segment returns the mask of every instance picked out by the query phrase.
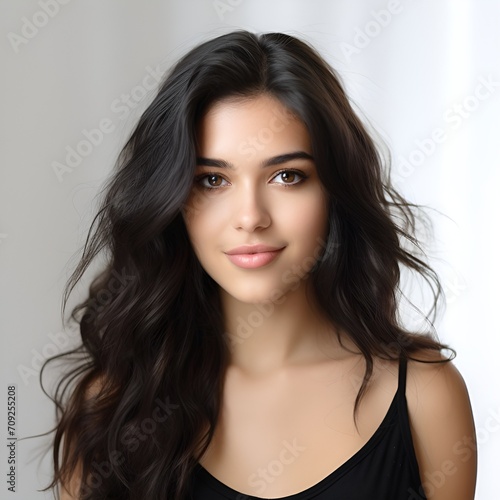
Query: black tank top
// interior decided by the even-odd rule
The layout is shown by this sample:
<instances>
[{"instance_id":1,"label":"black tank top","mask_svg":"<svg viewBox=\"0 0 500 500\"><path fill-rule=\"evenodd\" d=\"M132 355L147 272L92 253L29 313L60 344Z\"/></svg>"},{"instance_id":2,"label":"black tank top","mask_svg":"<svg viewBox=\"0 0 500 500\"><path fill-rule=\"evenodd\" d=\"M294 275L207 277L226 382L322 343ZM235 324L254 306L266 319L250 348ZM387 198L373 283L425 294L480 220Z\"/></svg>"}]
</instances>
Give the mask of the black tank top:
<instances>
[{"instance_id":1,"label":"black tank top","mask_svg":"<svg viewBox=\"0 0 500 500\"><path fill-rule=\"evenodd\" d=\"M398 388L390 406L381 424L369 440L361 449L334 471L314 485L298 493L274 499L278 500L427 500L422 488L417 461L412 441L405 393L406 383L406 360L401 360L399 365ZM265 498L241 493L224 484L209 473L198 462L193 474L192 491L192 500L253 500Z\"/></svg>"}]
</instances>

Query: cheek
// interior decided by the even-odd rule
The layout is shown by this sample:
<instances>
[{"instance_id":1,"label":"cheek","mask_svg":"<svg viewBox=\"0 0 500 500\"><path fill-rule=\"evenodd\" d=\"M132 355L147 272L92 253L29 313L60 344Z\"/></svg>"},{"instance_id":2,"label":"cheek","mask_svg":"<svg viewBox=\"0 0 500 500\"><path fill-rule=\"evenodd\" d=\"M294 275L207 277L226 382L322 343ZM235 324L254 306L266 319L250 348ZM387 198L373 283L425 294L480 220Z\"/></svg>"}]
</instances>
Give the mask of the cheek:
<instances>
[{"instance_id":1,"label":"cheek","mask_svg":"<svg viewBox=\"0 0 500 500\"><path fill-rule=\"evenodd\" d=\"M188 236L188 237L197 255L199 252L199 242L203 240L203 235L200 233L204 227L201 220L201 212L195 210L191 207L188 207L183 215L184 222Z\"/></svg>"},{"instance_id":2,"label":"cheek","mask_svg":"<svg viewBox=\"0 0 500 500\"><path fill-rule=\"evenodd\" d=\"M307 212L304 210L302 217L301 224L303 229L304 243L305 245L302 249L302 257L304 260L304 266L309 270L323 252L328 236L328 209L326 205L320 203L318 199L315 204L311 204Z\"/></svg>"},{"instance_id":3,"label":"cheek","mask_svg":"<svg viewBox=\"0 0 500 500\"><path fill-rule=\"evenodd\" d=\"M205 203L202 208L198 207L187 214L184 218L185 224L189 239L198 258L202 263L211 257L210 250L218 247L218 238L227 222L226 212L221 207L211 203Z\"/></svg>"},{"instance_id":4,"label":"cheek","mask_svg":"<svg viewBox=\"0 0 500 500\"><path fill-rule=\"evenodd\" d=\"M203 249L208 239L209 235L206 234L206 224L203 223L203 218L199 216L191 219L186 225L189 238L194 249L198 257L203 253Z\"/></svg>"},{"instance_id":5,"label":"cheek","mask_svg":"<svg viewBox=\"0 0 500 500\"><path fill-rule=\"evenodd\" d=\"M307 198L301 202L297 200L297 203L293 204L288 213L283 215L287 217L291 226L296 228L297 232L304 234L304 236L323 235L326 229L328 216L326 204L321 196L315 195L317 196Z\"/></svg>"},{"instance_id":6,"label":"cheek","mask_svg":"<svg viewBox=\"0 0 500 500\"><path fill-rule=\"evenodd\" d=\"M303 211L298 215L298 219L302 232L300 239L303 245L300 245L298 254L301 263L301 267L304 271L309 272L317 261L321 256L325 247L328 234L328 212L326 206L317 199L315 203L311 203L308 207L303 207Z\"/></svg>"}]
</instances>

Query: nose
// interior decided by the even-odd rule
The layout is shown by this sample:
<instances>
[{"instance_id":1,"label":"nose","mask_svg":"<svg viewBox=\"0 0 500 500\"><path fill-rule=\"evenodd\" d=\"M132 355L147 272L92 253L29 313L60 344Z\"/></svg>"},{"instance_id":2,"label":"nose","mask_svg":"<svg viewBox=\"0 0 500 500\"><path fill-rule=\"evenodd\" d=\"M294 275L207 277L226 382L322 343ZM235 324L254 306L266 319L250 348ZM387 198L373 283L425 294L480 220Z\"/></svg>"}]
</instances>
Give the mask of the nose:
<instances>
[{"instance_id":1,"label":"nose","mask_svg":"<svg viewBox=\"0 0 500 500\"><path fill-rule=\"evenodd\" d=\"M267 228L271 223L271 215L264 196L259 190L253 187L247 186L235 194L233 218L234 227L248 232L252 232L259 229Z\"/></svg>"}]
</instances>

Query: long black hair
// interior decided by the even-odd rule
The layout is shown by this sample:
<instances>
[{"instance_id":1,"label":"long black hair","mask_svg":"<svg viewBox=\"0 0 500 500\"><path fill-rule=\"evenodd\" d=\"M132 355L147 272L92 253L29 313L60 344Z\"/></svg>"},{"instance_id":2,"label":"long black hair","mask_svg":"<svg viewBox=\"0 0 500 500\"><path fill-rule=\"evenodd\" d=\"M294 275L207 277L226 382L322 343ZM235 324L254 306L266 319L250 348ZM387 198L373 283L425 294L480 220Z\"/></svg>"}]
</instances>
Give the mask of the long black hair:
<instances>
[{"instance_id":1,"label":"long black hair","mask_svg":"<svg viewBox=\"0 0 500 500\"><path fill-rule=\"evenodd\" d=\"M314 162L329 199L329 232L324 254L308 275L318 305L332 324L348 334L366 360L366 373L355 402L354 415L372 374L374 357L389 359L408 358L423 348L440 352L445 346L435 340L431 319L429 331L417 334L404 328L398 314L401 267L422 275L433 291L433 303L427 318L434 314L442 291L437 274L426 263L415 235L417 205L408 203L391 185L388 173L373 140L352 108L336 73L309 44L282 33L254 34L239 30L202 43L183 56L165 77L154 100L143 113L119 157L115 170L104 188L101 205L89 231L81 259L65 288L62 312L73 289L98 254L104 256L104 266L91 283L88 297L71 311L71 319L80 326L82 345L72 353L72 369L61 378L54 397L59 415L53 445L54 479L50 487L66 482L76 471L82 475L81 499L184 499L189 493L189 481L195 465L210 443L220 412L224 376L231 348L225 340L218 287L202 268L193 251L182 216L185 210L198 208L185 205L192 192L196 157L196 126L209 105L229 97L273 96L304 123L311 137Z\"/></svg>"}]
</instances>

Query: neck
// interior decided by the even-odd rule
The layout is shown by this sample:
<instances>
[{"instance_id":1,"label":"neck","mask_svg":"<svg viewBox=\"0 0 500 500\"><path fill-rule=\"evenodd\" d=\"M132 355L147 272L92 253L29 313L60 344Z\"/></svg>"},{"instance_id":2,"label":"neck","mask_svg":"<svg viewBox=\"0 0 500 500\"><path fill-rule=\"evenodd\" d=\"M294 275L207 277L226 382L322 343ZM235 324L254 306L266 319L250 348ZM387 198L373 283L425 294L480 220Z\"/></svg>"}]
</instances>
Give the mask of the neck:
<instances>
[{"instance_id":1,"label":"neck","mask_svg":"<svg viewBox=\"0 0 500 500\"><path fill-rule=\"evenodd\" d=\"M304 285L275 300L256 304L243 303L221 290L221 299L224 317L225 330L230 348L230 365L239 369L250 375L260 376L279 372L291 367L311 363L317 363L341 357L345 353L345 349L341 347L335 329L324 317L314 302L306 296L306 286Z\"/></svg>"}]
</instances>

